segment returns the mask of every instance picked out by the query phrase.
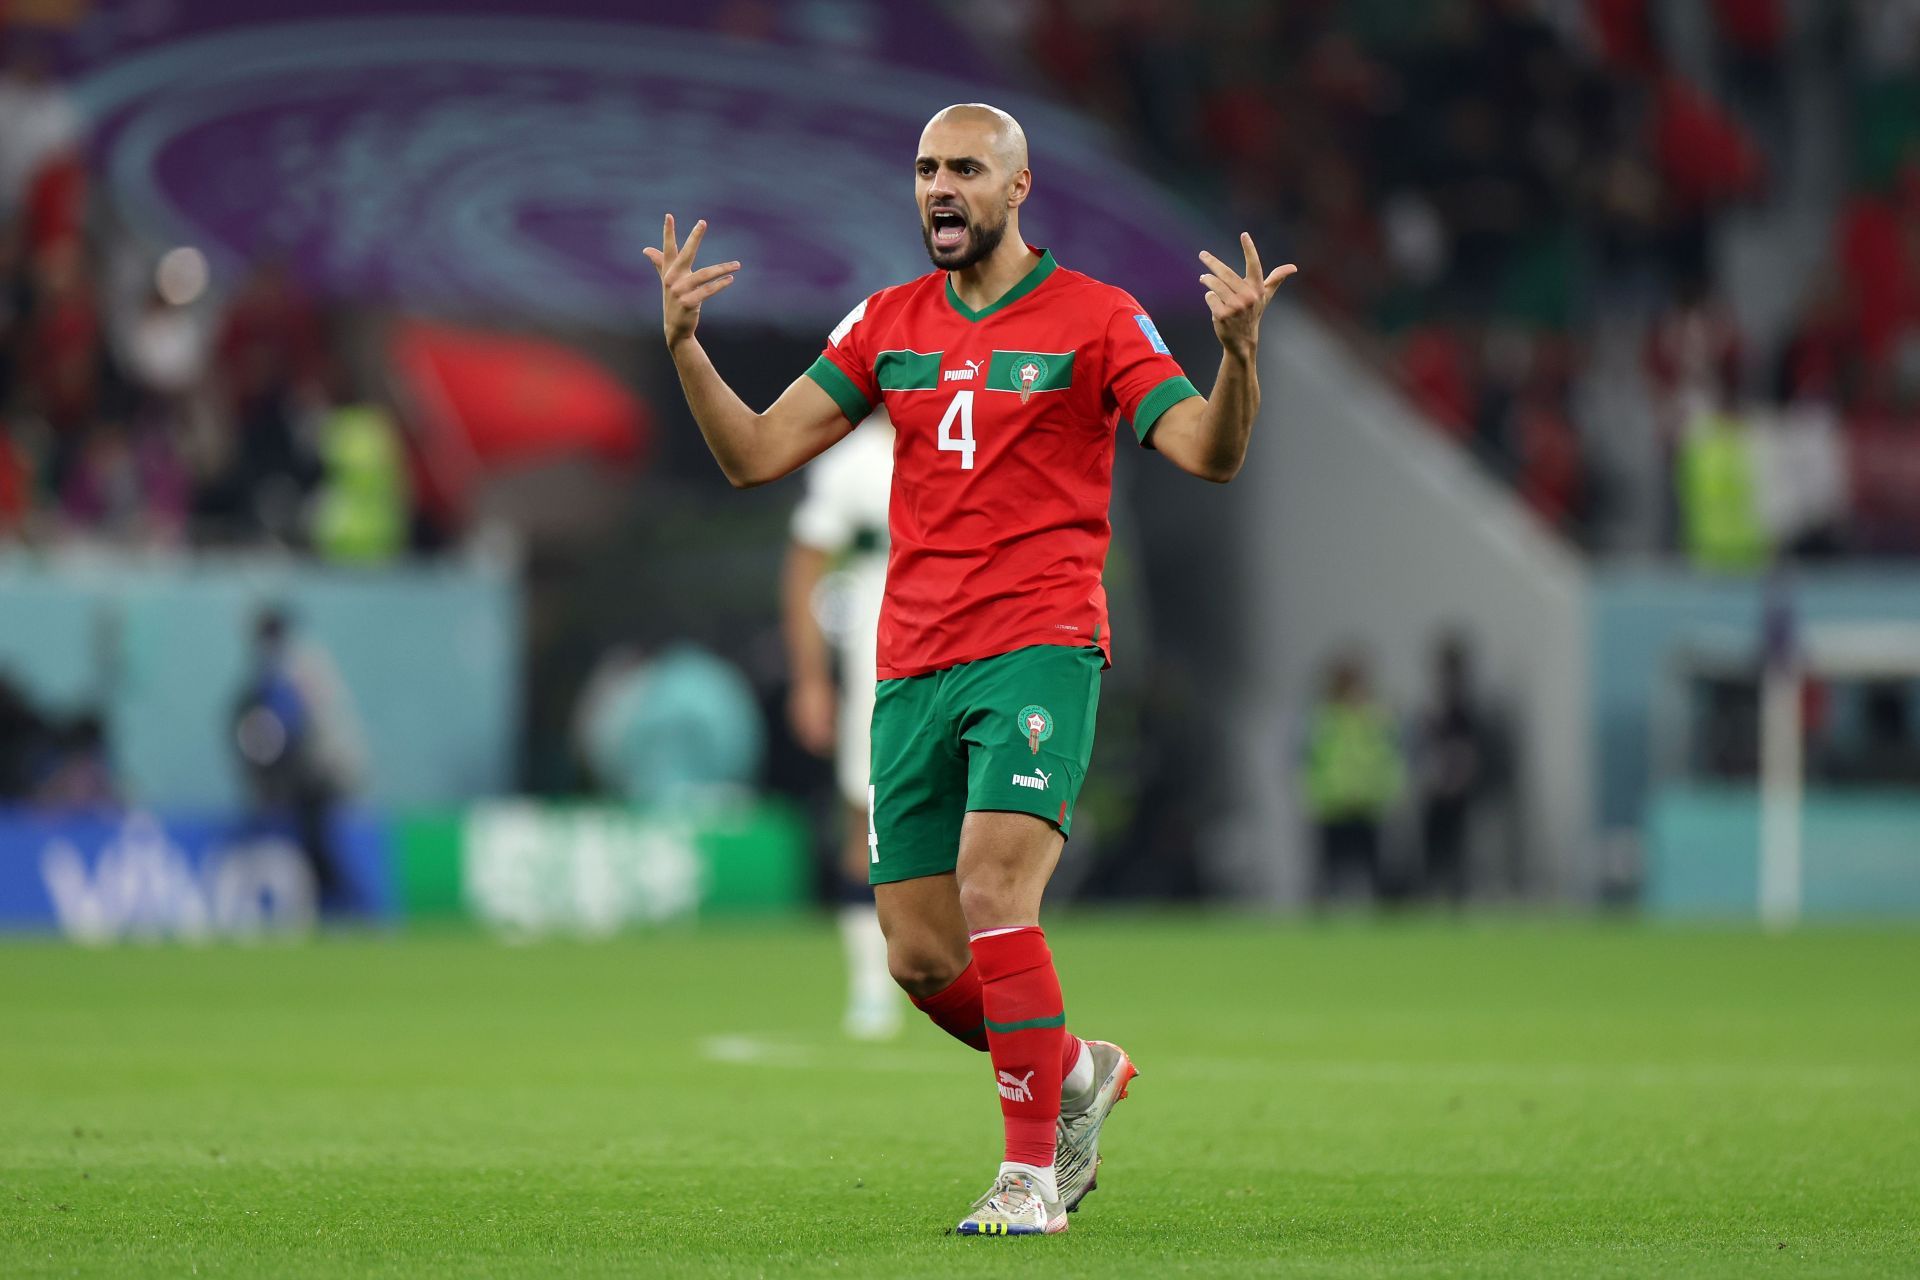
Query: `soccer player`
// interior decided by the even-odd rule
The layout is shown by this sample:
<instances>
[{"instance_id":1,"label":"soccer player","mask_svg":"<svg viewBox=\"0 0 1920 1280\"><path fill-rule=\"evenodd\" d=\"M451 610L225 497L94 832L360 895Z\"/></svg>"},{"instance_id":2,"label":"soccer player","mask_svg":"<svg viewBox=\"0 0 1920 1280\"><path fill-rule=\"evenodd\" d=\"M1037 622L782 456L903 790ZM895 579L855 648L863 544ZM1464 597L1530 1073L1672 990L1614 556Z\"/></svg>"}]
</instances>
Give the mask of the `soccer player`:
<instances>
[{"instance_id":1,"label":"soccer player","mask_svg":"<svg viewBox=\"0 0 1920 1280\"><path fill-rule=\"evenodd\" d=\"M795 510L781 586L783 625L791 675L789 718L796 740L815 755L832 753L844 807L839 924L848 970L848 1000L843 1025L848 1036L864 1040L885 1040L898 1032L902 1003L891 976L868 873L869 730L874 702L877 627L884 594L894 432L883 407L807 469L805 495ZM840 678L836 686L832 651L837 651Z\"/></svg>"},{"instance_id":2,"label":"soccer player","mask_svg":"<svg viewBox=\"0 0 1920 1280\"><path fill-rule=\"evenodd\" d=\"M1256 366L1259 319L1292 265L1265 274L1250 236L1242 235L1243 272L1202 251L1204 296L1223 352L1211 395L1203 398L1183 374L1145 311L1126 292L1063 267L1021 237L1019 215L1033 184L1023 130L1002 110L970 103L940 110L924 129L914 161L916 206L933 273L868 296L832 330L822 356L764 412L754 412L726 385L694 336L702 304L736 280L740 261L696 267L704 221L680 244L671 214L650 257L662 277L664 333L693 415L722 470L737 487L762 484L797 470L884 402L896 427L889 567L879 633L870 786L869 868L894 978L942 1030L990 1056L1004 1113L1004 1159L992 1184L957 1226L964 1235L1055 1234L1094 1185L1101 1128L1136 1071L1119 1047L1068 1033L1059 981L1038 918L1044 889L1061 853L1092 747L1098 686L1111 646L1103 584L1116 424L1190 474L1225 483L1241 468L1259 399Z\"/></svg>"}]
</instances>

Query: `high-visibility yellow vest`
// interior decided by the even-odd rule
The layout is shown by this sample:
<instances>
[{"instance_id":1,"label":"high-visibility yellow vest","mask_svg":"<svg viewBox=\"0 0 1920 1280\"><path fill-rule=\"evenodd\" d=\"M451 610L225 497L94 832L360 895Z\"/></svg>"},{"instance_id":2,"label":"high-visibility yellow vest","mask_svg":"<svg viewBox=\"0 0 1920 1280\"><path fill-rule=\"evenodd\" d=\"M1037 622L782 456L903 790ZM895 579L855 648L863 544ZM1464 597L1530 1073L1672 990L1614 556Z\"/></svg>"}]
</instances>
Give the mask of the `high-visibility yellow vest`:
<instances>
[{"instance_id":1,"label":"high-visibility yellow vest","mask_svg":"<svg viewBox=\"0 0 1920 1280\"><path fill-rule=\"evenodd\" d=\"M1681 448L1679 495L1688 552L1696 567L1716 571L1741 571L1763 566L1769 553L1768 538L1760 514L1754 456L1750 440L1733 419L1720 414L1704 414L1696 419Z\"/></svg>"},{"instance_id":2,"label":"high-visibility yellow vest","mask_svg":"<svg viewBox=\"0 0 1920 1280\"><path fill-rule=\"evenodd\" d=\"M1382 816L1399 795L1403 782L1403 767L1393 727L1376 706L1328 701L1320 706L1313 717L1305 774L1308 809L1317 821Z\"/></svg>"}]
</instances>

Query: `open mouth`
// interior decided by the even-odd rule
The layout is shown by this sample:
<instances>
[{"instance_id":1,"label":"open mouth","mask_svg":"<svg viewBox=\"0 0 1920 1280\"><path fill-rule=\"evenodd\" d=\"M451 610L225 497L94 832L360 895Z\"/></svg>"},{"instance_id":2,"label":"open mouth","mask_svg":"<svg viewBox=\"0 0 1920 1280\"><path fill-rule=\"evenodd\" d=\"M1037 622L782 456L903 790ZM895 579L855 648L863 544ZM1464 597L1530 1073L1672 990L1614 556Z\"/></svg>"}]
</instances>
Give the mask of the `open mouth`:
<instances>
[{"instance_id":1,"label":"open mouth","mask_svg":"<svg viewBox=\"0 0 1920 1280\"><path fill-rule=\"evenodd\" d=\"M932 211L930 215L931 238L934 248L943 250L958 249L964 244L967 232L967 223L964 215L956 209L942 207Z\"/></svg>"}]
</instances>

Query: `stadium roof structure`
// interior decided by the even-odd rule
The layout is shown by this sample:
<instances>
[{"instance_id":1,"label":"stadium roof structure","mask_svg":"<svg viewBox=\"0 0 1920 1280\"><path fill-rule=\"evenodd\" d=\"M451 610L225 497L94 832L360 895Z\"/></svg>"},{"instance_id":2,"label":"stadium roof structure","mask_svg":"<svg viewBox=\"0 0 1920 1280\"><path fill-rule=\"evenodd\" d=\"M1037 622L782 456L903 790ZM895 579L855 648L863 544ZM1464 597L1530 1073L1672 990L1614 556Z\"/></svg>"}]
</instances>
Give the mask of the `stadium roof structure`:
<instances>
[{"instance_id":1,"label":"stadium roof structure","mask_svg":"<svg viewBox=\"0 0 1920 1280\"><path fill-rule=\"evenodd\" d=\"M827 326L866 292L928 270L911 202L912 147L926 118L949 102L990 99L1019 115L1030 134L1036 185L1023 230L1070 265L1124 285L1144 301L1199 306L1190 256L1203 243L1200 223L1127 159L1104 128L1016 90L982 61L970 36L933 7L852 0L832 5L684 6L649 0L459 0L286 0L269 8L232 0L192 0L162 11L130 0L104 0L64 50L92 129L97 167L123 214L155 242L198 244L228 274L258 256L289 258L311 286L329 295L472 315L627 329L657 316L657 282L640 249L658 240L662 212L709 218L711 258L739 257L749 270L716 319L813 331Z\"/></svg>"}]
</instances>

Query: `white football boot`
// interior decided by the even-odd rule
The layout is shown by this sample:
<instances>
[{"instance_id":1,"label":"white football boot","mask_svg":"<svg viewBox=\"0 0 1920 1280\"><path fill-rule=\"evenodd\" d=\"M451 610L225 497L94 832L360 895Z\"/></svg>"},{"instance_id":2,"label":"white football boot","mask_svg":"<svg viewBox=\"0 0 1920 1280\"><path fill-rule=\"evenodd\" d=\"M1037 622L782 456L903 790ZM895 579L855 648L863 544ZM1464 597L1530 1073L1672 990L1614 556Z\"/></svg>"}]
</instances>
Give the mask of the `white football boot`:
<instances>
[{"instance_id":1,"label":"white football boot","mask_svg":"<svg viewBox=\"0 0 1920 1280\"><path fill-rule=\"evenodd\" d=\"M1001 1236L1055 1234L1067 1231L1068 1219L1060 1201L1046 1199L1037 1179L1031 1175L1003 1169L991 1188L956 1227L956 1233L963 1236Z\"/></svg>"},{"instance_id":2,"label":"white football boot","mask_svg":"<svg viewBox=\"0 0 1920 1280\"><path fill-rule=\"evenodd\" d=\"M1117 1102L1125 1098L1138 1071L1124 1051L1114 1044L1091 1039L1083 1041L1093 1056L1095 1087L1091 1101L1084 1110L1069 1113L1063 1109L1058 1125L1054 1173L1062 1204L1067 1212L1076 1211L1084 1197L1095 1189L1099 1162L1098 1144L1103 1125Z\"/></svg>"}]
</instances>

